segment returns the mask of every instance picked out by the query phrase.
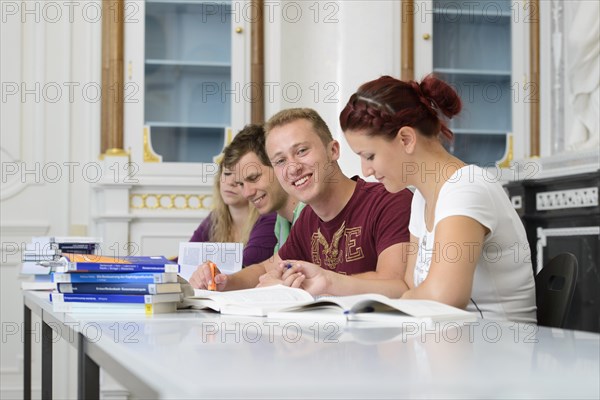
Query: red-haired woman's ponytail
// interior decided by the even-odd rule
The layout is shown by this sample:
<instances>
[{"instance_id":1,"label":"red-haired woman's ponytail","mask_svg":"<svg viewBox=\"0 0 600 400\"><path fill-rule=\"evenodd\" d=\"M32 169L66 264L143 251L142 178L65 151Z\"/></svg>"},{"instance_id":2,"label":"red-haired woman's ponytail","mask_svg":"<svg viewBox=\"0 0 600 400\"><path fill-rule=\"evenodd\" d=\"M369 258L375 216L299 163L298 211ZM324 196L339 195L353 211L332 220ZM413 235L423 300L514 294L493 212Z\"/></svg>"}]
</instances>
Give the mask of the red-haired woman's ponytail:
<instances>
[{"instance_id":1,"label":"red-haired woman's ponytail","mask_svg":"<svg viewBox=\"0 0 600 400\"><path fill-rule=\"evenodd\" d=\"M423 79L419 85L424 95L432 100L437 108L448 118L451 118L456 115L459 114L462 108L462 104L461 100L453 88L443 81L430 74Z\"/></svg>"}]
</instances>

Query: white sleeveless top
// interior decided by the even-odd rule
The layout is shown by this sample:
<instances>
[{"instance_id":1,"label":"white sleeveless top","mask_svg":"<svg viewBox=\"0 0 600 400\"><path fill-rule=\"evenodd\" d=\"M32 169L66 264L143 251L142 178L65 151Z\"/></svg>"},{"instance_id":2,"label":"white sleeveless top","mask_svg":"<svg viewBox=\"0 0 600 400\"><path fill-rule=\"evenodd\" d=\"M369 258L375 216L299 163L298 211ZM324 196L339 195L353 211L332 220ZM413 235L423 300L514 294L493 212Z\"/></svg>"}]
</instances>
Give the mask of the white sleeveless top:
<instances>
[{"instance_id":1,"label":"white sleeveless top","mask_svg":"<svg viewBox=\"0 0 600 400\"><path fill-rule=\"evenodd\" d=\"M419 239L419 248L414 273L414 283L415 287L421 284L428 275L434 244L435 227L444 218L452 216L467 216L477 221L490 230L485 238L480 258L475 269L471 300L466 309L485 319L536 323L535 287L529 247L524 228L508 197L495 177L487 175L486 171L476 166L465 166L454 173L441 187L436 206L433 232L427 232L425 221L425 201L421 193L416 190L413 198L409 228L411 234Z\"/></svg>"}]
</instances>

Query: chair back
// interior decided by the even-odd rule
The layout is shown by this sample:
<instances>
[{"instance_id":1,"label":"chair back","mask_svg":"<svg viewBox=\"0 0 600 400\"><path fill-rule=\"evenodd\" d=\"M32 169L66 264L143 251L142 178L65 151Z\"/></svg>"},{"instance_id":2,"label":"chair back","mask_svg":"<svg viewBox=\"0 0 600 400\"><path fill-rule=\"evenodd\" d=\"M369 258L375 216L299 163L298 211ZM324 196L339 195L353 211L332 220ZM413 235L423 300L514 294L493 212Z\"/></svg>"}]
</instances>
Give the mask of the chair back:
<instances>
[{"instance_id":1,"label":"chair back","mask_svg":"<svg viewBox=\"0 0 600 400\"><path fill-rule=\"evenodd\" d=\"M538 325L561 328L563 327L570 308L576 284L578 271L578 264L577 259L572 253L562 253L551 259L542 269L535 278Z\"/></svg>"}]
</instances>

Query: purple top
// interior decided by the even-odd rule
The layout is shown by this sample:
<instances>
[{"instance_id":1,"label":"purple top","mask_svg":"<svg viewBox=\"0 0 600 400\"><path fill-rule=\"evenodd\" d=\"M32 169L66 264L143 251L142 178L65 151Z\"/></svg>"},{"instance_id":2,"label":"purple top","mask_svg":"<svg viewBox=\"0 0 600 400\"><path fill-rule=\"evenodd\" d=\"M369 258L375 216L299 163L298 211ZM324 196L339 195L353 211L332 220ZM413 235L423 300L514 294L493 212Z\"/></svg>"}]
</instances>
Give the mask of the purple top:
<instances>
[{"instance_id":1,"label":"purple top","mask_svg":"<svg viewBox=\"0 0 600 400\"><path fill-rule=\"evenodd\" d=\"M244 247L242 263L243 267L261 262L273 256L274 248L277 242L274 232L274 227L277 213L270 213L259 217L250 233L248 242ZM210 242L209 236L211 225L211 214L205 218L196 230L189 242Z\"/></svg>"}]
</instances>

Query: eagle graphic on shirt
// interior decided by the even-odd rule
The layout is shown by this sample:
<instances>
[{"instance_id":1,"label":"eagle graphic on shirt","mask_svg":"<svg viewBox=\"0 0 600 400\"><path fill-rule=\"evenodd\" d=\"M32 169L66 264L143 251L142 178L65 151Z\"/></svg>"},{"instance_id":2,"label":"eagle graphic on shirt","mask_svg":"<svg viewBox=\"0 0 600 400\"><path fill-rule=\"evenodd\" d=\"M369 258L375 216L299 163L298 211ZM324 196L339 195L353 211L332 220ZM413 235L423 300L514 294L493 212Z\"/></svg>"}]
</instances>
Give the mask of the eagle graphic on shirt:
<instances>
[{"instance_id":1,"label":"eagle graphic on shirt","mask_svg":"<svg viewBox=\"0 0 600 400\"><path fill-rule=\"evenodd\" d=\"M314 264L321 265L320 244L323 248L324 263L330 270L335 270L338 264L342 263L343 257L343 250L339 249L340 241L345 231L345 221L334 234L330 243L325 238L319 229L313 236L312 241L312 258Z\"/></svg>"}]
</instances>

